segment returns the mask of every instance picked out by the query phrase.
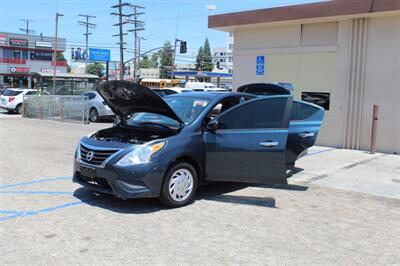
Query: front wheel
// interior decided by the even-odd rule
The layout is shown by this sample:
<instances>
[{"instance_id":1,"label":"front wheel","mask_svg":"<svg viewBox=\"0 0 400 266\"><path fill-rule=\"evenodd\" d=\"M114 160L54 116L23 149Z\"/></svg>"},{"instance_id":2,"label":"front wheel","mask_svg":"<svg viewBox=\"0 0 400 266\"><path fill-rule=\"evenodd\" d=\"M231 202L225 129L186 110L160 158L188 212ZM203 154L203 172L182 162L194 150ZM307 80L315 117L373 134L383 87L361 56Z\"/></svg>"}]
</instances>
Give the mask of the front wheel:
<instances>
[{"instance_id":1,"label":"front wheel","mask_svg":"<svg viewBox=\"0 0 400 266\"><path fill-rule=\"evenodd\" d=\"M96 108L92 108L91 110L90 108L89 118L91 122L98 122L99 120L99 116L98 112Z\"/></svg>"},{"instance_id":2,"label":"front wheel","mask_svg":"<svg viewBox=\"0 0 400 266\"><path fill-rule=\"evenodd\" d=\"M197 189L197 184L198 180L197 173L193 166L187 163L183 162L174 165L168 172L163 183L161 194L159 198L160 202L166 206L175 208L180 207L187 205L193 201L195 193Z\"/></svg>"}]
</instances>

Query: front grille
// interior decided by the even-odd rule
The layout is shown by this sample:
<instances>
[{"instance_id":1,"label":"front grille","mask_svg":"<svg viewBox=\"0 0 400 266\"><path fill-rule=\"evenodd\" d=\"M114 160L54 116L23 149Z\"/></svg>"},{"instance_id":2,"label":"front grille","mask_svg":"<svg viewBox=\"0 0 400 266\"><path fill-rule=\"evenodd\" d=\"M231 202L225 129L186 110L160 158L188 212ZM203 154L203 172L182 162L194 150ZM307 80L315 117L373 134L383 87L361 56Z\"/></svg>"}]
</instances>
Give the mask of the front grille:
<instances>
[{"instance_id":1,"label":"front grille","mask_svg":"<svg viewBox=\"0 0 400 266\"><path fill-rule=\"evenodd\" d=\"M107 159L112 155L117 152L119 151L117 150L102 150L92 149L85 146L81 144L80 146L80 150L81 160L82 161L89 164L96 165L100 165ZM92 152L93 155L91 159L88 155L89 152Z\"/></svg>"}]
</instances>

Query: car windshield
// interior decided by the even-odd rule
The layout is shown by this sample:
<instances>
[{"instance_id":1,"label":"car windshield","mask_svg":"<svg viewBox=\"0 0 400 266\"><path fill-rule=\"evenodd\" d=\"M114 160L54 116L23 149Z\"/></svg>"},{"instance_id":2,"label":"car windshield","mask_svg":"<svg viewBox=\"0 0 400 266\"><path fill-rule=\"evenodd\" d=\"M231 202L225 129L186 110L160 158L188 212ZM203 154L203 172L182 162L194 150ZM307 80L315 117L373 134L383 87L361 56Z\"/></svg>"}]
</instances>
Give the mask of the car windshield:
<instances>
[{"instance_id":1,"label":"car windshield","mask_svg":"<svg viewBox=\"0 0 400 266\"><path fill-rule=\"evenodd\" d=\"M164 99L170 107L186 125L191 124L203 111L207 106L209 104L209 100L193 97L179 97L169 96ZM157 114L145 112L134 113L128 120L127 123L129 125L135 125L139 124L146 125L156 125L171 127L180 127L179 122L175 120L165 116Z\"/></svg>"},{"instance_id":2,"label":"car windshield","mask_svg":"<svg viewBox=\"0 0 400 266\"><path fill-rule=\"evenodd\" d=\"M5 96L16 96L20 94L21 93L23 92L21 91L11 90L7 90L2 94Z\"/></svg>"}]
</instances>

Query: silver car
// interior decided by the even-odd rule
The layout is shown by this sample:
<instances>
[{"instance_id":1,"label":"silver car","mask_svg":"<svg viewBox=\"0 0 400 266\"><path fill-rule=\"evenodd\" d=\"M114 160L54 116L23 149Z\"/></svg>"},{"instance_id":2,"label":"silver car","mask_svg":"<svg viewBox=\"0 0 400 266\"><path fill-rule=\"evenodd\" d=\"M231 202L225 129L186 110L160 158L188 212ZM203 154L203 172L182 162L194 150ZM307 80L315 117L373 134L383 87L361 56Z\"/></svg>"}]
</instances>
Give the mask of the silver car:
<instances>
[{"instance_id":1,"label":"silver car","mask_svg":"<svg viewBox=\"0 0 400 266\"><path fill-rule=\"evenodd\" d=\"M89 120L92 122L97 122L102 119L111 118L113 118L115 114L113 113L109 107L104 101L102 97L95 91L90 91L82 94L82 96L86 96L88 100L87 101L89 113Z\"/></svg>"}]
</instances>

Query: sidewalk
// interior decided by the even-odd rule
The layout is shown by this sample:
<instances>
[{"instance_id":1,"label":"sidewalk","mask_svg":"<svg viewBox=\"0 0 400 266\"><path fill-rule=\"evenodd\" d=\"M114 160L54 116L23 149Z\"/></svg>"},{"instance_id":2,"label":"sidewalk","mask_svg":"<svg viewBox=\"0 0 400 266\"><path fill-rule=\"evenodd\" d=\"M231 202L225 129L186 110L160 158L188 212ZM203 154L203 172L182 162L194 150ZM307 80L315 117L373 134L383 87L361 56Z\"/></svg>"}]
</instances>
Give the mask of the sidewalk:
<instances>
[{"instance_id":1,"label":"sidewalk","mask_svg":"<svg viewBox=\"0 0 400 266\"><path fill-rule=\"evenodd\" d=\"M298 161L296 165L298 172L289 179L289 182L308 184L329 187L391 198L400 199L400 155L378 153L372 155L364 151L360 151L330 148L328 147L313 147L309 152L309 154Z\"/></svg>"}]
</instances>

